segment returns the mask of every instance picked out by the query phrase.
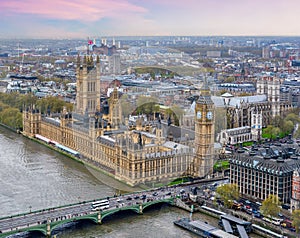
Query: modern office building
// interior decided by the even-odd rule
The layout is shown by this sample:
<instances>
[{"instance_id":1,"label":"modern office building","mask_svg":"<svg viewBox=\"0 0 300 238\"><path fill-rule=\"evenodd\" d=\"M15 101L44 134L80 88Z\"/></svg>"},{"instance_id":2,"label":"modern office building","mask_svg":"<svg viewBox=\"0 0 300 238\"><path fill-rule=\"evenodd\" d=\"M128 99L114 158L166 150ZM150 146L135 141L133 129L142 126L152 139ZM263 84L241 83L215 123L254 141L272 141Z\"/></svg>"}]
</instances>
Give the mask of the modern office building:
<instances>
[{"instance_id":1,"label":"modern office building","mask_svg":"<svg viewBox=\"0 0 300 238\"><path fill-rule=\"evenodd\" d=\"M110 56L108 56L108 61L109 73L112 74L117 75L121 74L121 64L120 55L116 53L117 54L114 54Z\"/></svg>"},{"instance_id":2,"label":"modern office building","mask_svg":"<svg viewBox=\"0 0 300 238\"><path fill-rule=\"evenodd\" d=\"M292 190L293 172L300 169L300 150L298 144L294 143L291 140L285 143L280 143L278 142L254 146L251 151L247 151L240 149L233 153L230 160L230 183L234 183L238 185L239 191L242 196L261 201L266 199L271 194L277 195L282 203L290 203L292 196Z\"/></svg>"}]
</instances>

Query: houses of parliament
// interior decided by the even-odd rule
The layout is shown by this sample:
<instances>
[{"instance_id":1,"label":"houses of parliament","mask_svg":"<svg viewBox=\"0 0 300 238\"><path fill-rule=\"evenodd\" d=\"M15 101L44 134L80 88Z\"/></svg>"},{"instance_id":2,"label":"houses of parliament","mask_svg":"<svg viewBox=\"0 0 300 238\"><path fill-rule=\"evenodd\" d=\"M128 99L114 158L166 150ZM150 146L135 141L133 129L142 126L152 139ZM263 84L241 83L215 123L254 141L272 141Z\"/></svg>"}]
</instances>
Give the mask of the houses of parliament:
<instances>
[{"instance_id":1,"label":"houses of parliament","mask_svg":"<svg viewBox=\"0 0 300 238\"><path fill-rule=\"evenodd\" d=\"M23 113L23 134L31 138L41 136L80 153L80 157L85 158L107 171L115 178L133 186L145 183L160 183L184 176L205 177L212 173L214 160L214 129L215 111L214 104L210 96L210 91L205 83L201 90L199 98L196 103L194 119L195 129L191 137L182 128L176 128L170 123L164 123L158 118L146 122L139 117L134 124L129 123L128 119L124 119L122 115L122 109L119 99L118 91L115 89L112 93L109 100L109 110L106 114L101 110L100 93L101 86L100 65L99 56L94 60L90 55L82 58L78 56L76 72L77 78L77 85L76 104L73 112L68 112L65 108L58 116L44 115L33 105L27 105Z\"/></svg>"}]
</instances>

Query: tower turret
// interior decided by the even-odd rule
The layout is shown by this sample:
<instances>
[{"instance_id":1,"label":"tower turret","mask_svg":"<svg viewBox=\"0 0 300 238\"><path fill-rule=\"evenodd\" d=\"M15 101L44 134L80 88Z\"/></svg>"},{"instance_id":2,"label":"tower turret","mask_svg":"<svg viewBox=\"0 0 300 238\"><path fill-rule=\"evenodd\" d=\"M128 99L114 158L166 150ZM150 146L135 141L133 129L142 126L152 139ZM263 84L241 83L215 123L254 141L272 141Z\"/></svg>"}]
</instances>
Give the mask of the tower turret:
<instances>
[{"instance_id":1,"label":"tower turret","mask_svg":"<svg viewBox=\"0 0 300 238\"><path fill-rule=\"evenodd\" d=\"M83 115L87 112L89 115L93 115L98 112L100 112L100 61L97 57L97 62L95 66L92 56L84 56L82 66L77 66L77 84L76 107L76 113Z\"/></svg>"},{"instance_id":2,"label":"tower turret","mask_svg":"<svg viewBox=\"0 0 300 238\"><path fill-rule=\"evenodd\" d=\"M41 114L40 110L35 107L35 105L32 105L27 108L24 108L23 111L23 134L33 137L37 134L40 134L41 126Z\"/></svg>"},{"instance_id":3,"label":"tower turret","mask_svg":"<svg viewBox=\"0 0 300 238\"><path fill-rule=\"evenodd\" d=\"M213 169L214 155L214 135L215 131L214 127L215 119L215 109L214 104L211 98L210 91L206 81L206 79L200 91L200 95L195 107L195 156L191 168L191 172L193 176L200 177L204 177L211 173Z\"/></svg>"}]
</instances>

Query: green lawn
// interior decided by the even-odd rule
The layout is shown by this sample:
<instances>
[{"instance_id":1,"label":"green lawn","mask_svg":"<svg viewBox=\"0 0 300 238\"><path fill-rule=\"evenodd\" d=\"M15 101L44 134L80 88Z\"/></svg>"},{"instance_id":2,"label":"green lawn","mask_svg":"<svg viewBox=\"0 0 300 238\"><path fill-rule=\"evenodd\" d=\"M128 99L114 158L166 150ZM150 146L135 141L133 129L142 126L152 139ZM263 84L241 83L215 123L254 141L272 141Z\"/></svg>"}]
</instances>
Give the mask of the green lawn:
<instances>
[{"instance_id":1,"label":"green lawn","mask_svg":"<svg viewBox=\"0 0 300 238\"><path fill-rule=\"evenodd\" d=\"M224 170L229 169L229 161L225 160L221 160L217 162L214 166L214 170Z\"/></svg>"}]
</instances>

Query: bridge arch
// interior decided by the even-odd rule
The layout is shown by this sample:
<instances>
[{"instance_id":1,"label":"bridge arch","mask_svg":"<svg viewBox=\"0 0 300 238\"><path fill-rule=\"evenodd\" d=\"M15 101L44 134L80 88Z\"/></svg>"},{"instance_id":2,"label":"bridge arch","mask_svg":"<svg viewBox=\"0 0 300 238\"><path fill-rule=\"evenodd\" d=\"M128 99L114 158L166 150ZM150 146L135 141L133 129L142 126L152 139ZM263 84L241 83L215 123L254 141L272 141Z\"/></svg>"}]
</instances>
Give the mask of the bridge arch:
<instances>
[{"instance_id":1,"label":"bridge arch","mask_svg":"<svg viewBox=\"0 0 300 238\"><path fill-rule=\"evenodd\" d=\"M136 206L126 207L120 208L116 208L116 209L104 212L101 215L101 219L103 220L104 218L119 212L122 211L126 211L131 210L137 213L139 213L139 207L137 204Z\"/></svg>"},{"instance_id":2,"label":"bridge arch","mask_svg":"<svg viewBox=\"0 0 300 238\"><path fill-rule=\"evenodd\" d=\"M171 200L154 200L145 204L144 203L142 208L143 210L147 208L157 204L164 203L171 205L173 205L173 199Z\"/></svg>"},{"instance_id":3,"label":"bridge arch","mask_svg":"<svg viewBox=\"0 0 300 238\"><path fill-rule=\"evenodd\" d=\"M52 222L50 224L50 230L52 234L52 231L65 224L78 221L86 220L90 220L97 224L98 223L97 214L96 212L96 214L92 214L88 216L81 216L75 217L68 219Z\"/></svg>"},{"instance_id":4,"label":"bridge arch","mask_svg":"<svg viewBox=\"0 0 300 238\"><path fill-rule=\"evenodd\" d=\"M12 235L19 234L27 232L37 232L42 233L45 237L47 234L46 227L46 223L45 225L38 226L25 228L22 228L18 230L15 230L1 234L0 233L0 238L8 237L8 236Z\"/></svg>"}]
</instances>

